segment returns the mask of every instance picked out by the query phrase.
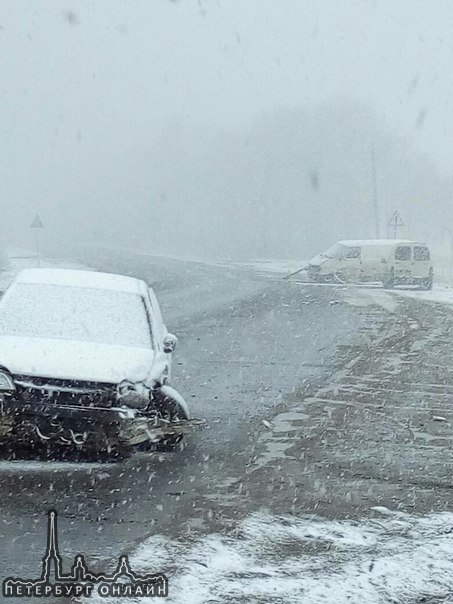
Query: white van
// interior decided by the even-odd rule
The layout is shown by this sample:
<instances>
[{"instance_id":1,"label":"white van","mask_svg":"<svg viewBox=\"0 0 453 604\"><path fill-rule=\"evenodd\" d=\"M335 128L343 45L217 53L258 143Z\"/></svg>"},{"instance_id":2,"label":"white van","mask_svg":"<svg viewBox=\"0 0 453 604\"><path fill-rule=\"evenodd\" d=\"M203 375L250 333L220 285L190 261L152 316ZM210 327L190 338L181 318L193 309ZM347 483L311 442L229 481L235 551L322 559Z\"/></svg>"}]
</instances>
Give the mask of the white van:
<instances>
[{"instance_id":1,"label":"white van","mask_svg":"<svg viewBox=\"0 0 453 604\"><path fill-rule=\"evenodd\" d=\"M396 285L405 284L417 285L424 289L431 289L433 282L433 269L430 251L426 244L408 240L397 240L377 239L375 240L347 240L339 241L326 251L311 259L307 267L309 280L317 282L372 282L381 281L385 287L390 288Z\"/></svg>"}]
</instances>

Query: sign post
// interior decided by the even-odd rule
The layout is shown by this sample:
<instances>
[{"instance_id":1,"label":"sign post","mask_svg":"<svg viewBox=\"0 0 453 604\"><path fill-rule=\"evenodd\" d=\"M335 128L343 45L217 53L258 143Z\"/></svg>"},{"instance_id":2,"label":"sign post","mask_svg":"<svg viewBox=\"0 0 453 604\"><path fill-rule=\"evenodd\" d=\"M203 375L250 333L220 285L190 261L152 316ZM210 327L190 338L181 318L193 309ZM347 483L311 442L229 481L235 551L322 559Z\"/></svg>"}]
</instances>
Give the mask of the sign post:
<instances>
[{"instance_id":1,"label":"sign post","mask_svg":"<svg viewBox=\"0 0 453 604\"><path fill-rule=\"evenodd\" d=\"M37 262L37 266L40 267L40 230L44 228L44 226L40 217L39 214L37 214L31 224L31 228L35 230L36 234L36 242Z\"/></svg>"}]
</instances>

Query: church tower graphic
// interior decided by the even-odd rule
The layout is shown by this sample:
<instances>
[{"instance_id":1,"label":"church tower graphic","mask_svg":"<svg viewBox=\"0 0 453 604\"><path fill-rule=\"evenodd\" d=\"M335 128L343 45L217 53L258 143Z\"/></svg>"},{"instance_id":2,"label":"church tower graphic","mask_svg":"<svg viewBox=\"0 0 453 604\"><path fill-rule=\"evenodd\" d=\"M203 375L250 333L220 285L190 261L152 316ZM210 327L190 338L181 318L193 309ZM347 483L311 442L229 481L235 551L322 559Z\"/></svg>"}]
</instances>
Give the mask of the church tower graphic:
<instances>
[{"instance_id":1,"label":"church tower graphic","mask_svg":"<svg viewBox=\"0 0 453 604\"><path fill-rule=\"evenodd\" d=\"M122 586L126 583L134 585L147 585L152 584L157 585L161 596L166 597L168 593L168 578L162 574L139 575L132 570L129 561L128 556L124 554L119 557L115 571L110 575L103 573L95 573L89 569L82 554L76 554L71 568L71 572L66 575L63 571L63 564L58 543L57 514L56 510L50 510L48 514L47 535L47 542L45 552L42 561L42 570L40 579L33 580L8 577L3 583L3 590L5 594L5 585L12 586L19 586L31 588L38 586L66 583L79 584L115 584L119 579Z\"/></svg>"},{"instance_id":2,"label":"church tower graphic","mask_svg":"<svg viewBox=\"0 0 453 604\"><path fill-rule=\"evenodd\" d=\"M57 514L55 510L49 510L48 516L47 545L45 555L43 558L42 581L49 582L52 572L52 566L53 568L53 577L56 581L60 581L62 578L62 561L58 547L57 524Z\"/></svg>"}]
</instances>

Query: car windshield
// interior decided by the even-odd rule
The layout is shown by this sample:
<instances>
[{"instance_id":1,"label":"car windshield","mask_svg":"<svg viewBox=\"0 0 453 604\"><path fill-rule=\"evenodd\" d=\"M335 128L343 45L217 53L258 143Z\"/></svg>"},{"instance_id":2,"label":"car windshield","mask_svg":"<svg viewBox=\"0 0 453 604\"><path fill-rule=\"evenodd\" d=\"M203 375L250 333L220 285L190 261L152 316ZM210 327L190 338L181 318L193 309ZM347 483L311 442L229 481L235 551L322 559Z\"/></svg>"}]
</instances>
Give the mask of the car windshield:
<instances>
[{"instance_id":1,"label":"car windshield","mask_svg":"<svg viewBox=\"0 0 453 604\"><path fill-rule=\"evenodd\" d=\"M141 296L130 292L114 291L82 287L27 283L15 283L8 292L0 305L0 335L5 336L31 337L91 342L104 344L152 348L152 343L149 323L145 306Z\"/></svg>"},{"instance_id":2,"label":"car windshield","mask_svg":"<svg viewBox=\"0 0 453 604\"><path fill-rule=\"evenodd\" d=\"M352 247L348 246L338 243L337 243L332 246L326 251L321 254L322 257L339 260L343 259L358 258L360 255L360 247Z\"/></svg>"},{"instance_id":3,"label":"car windshield","mask_svg":"<svg viewBox=\"0 0 453 604\"><path fill-rule=\"evenodd\" d=\"M344 254L345 248L344 246L338 243L337 243L332 246L326 251L321 254L324 257L334 259L338 259L342 258Z\"/></svg>"}]
</instances>

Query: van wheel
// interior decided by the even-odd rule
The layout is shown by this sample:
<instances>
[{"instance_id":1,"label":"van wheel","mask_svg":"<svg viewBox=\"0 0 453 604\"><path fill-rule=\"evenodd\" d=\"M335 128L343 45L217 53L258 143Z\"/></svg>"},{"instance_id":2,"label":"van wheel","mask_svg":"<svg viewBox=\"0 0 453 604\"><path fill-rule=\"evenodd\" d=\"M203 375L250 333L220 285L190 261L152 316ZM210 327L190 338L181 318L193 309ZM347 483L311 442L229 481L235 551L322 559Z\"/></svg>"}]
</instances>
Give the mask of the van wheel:
<instances>
[{"instance_id":1,"label":"van wheel","mask_svg":"<svg viewBox=\"0 0 453 604\"><path fill-rule=\"evenodd\" d=\"M395 278L394 271L393 267L392 267L389 273L386 277L383 282L383 287L387 289L393 289L395 285Z\"/></svg>"}]
</instances>

